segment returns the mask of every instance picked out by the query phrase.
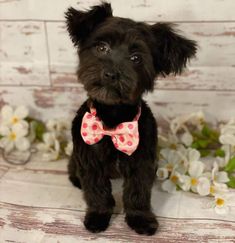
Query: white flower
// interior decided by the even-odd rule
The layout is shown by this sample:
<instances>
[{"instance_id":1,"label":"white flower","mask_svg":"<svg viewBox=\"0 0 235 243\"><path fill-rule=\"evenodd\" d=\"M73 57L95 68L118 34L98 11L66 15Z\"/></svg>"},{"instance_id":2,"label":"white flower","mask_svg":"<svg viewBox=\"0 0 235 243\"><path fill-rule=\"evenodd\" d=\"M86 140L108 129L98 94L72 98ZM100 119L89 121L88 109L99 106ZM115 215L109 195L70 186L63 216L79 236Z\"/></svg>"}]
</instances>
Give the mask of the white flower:
<instances>
[{"instance_id":1,"label":"white flower","mask_svg":"<svg viewBox=\"0 0 235 243\"><path fill-rule=\"evenodd\" d=\"M195 126L199 130L201 130L203 126L205 121L205 117L203 113L200 111L198 112L192 113L188 115L184 115L177 117L171 121L170 126L170 128L173 134L176 134L179 130L183 128L187 133L187 129L188 130L186 126L186 123L188 123Z\"/></svg>"},{"instance_id":2,"label":"white flower","mask_svg":"<svg viewBox=\"0 0 235 243\"><path fill-rule=\"evenodd\" d=\"M235 146L235 124L227 124L223 126L222 127L220 133L221 133L219 139L219 140L222 144L226 144L230 145Z\"/></svg>"},{"instance_id":3,"label":"white flower","mask_svg":"<svg viewBox=\"0 0 235 243\"><path fill-rule=\"evenodd\" d=\"M28 129L27 129L20 123L18 123L9 128L8 126L4 125L3 124L0 128L0 133L3 137L0 141L0 146L8 153L12 151L15 148L21 151L25 151L29 149L30 145L29 140L25 137L28 133Z\"/></svg>"},{"instance_id":4,"label":"white flower","mask_svg":"<svg viewBox=\"0 0 235 243\"><path fill-rule=\"evenodd\" d=\"M169 173L167 168L158 168L157 173L156 174L158 179L161 180L165 180L167 177L168 179Z\"/></svg>"},{"instance_id":5,"label":"white flower","mask_svg":"<svg viewBox=\"0 0 235 243\"><path fill-rule=\"evenodd\" d=\"M166 135L168 136L164 136L159 134L158 137L158 144L160 147L173 149L177 149L180 144L180 142L177 136L173 134L169 133L169 134Z\"/></svg>"},{"instance_id":6,"label":"white flower","mask_svg":"<svg viewBox=\"0 0 235 243\"><path fill-rule=\"evenodd\" d=\"M173 171L171 174L169 179L165 180L162 184L162 188L163 190L168 192L169 193L175 193L177 188L177 186L180 180L181 176L181 174L176 171Z\"/></svg>"},{"instance_id":7,"label":"white flower","mask_svg":"<svg viewBox=\"0 0 235 243\"><path fill-rule=\"evenodd\" d=\"M223 215L228 213L229 212L229 208L226 195L225 194L221 195L223 194L217 194L216 196L215 194L214 205L214 209L217 214L219 214Z\"/></svg>"},{"instance_id":8,"label":"white flower","mask_svg":"<svg viewBox=\"0 0 235 243\"><path fill-rule=\"evenodd\" d=\"M225 153L225 156L223 157L215 157L215 161L218 165L220 168L224 168L227 164L230 159L233 155L235 151L235 146L233 147L230 145L226 145L228 144L221 146L221 151L222 149Z\"/></svg>"},{"instance_id":9,"label":"white flower","mask_svg":"<svg viewBox=\"0 0 235 243\"><path fill-rule=\"evenodd\" d=\"M229 181L228 175L227 172L223 171L219 171L219 167L217 163L215 161L213 166L212 173L212 180L217 183L225 183Z\"/></svg>"},{"instance_id":10,"label":"white flower","mask_svg":"<svg viewBox=\"0 0 235 243\"><path fill-rule=\"evenodd\" d=\"M52 120L48 120L48 122L46 124L47 129L51 132L55 132L59 133L64 131L65 130L69 130L71 125L70 124L67 119L50 119Z\"/></svg>"},{"instance_id":11,"label":"white flower","mask_svg":"<svg viewBox=\"0 0 235 243\"><path fill-rule=\"evenodd\" d=\"M192 142L193 142L193 138L191 134L188 132L186 132L182 134L180 139L182 143L188 147L191 146Z\"/></svg>"},{"instance_id":12,"label":"white flower","mask_svg":"<svg viewBox=\"0 0 235 243\"><path fill-rule=\"evenodd\" d=\"M24 120L28 115L29 111L28 110L25 106L18 106L14 111L13 108L11 106L7 105L4 105L1 111L2 123L4 125L8 125L13 126L11 125L21 124L23 127L28 128L28 123Z\"/></svg>"},{"instance_id":13,"label":"white flower","mask_svg":"<svg viewBox=\"0 0 235 243\"><path fill-rule=\"evenodd\" d=\"M43 143L39 143L37 146L38 150L42 152L43 152L43 159L47 161L53 161L58 159L60 154L60 144L56 137L55 133L51 132L49 132L43 134Z\"/></svg>"},{"instance_id":14,"label":"white flower","mask_svg":"<svg viewBox=\"0 0 235 243\"><path fill-rule=\"evenodd\" d=\"M65 148L65 154L69 156L72 154L73 149L73 145L72 141L69 141L66 147Z\"/></svg>"},{"instance_id":15,"label":"white flower","mask_svg":"<svg viewBox=\"0 0 235 243\"><path fill-rule=\"evenodd\" d=\"M177 152L178 156L180 157L181 173L186 173L189 167L189 164L194 162L195 161L199 161L200 157L200 153L196 149L188 148L187 149L183 146L179 146L179 147L176 152Z\"/></svg>"},{"instance_id":16,"label":"white flower","mask_svg":"<svg viewBox=\"0 0 235 243\"><path fill-rule=\"evenodd\" d=\"M171 172L177 168L175 167L178 167L180 159L180 158L175 150L172 150L168 148L167 148L160 150L160 159L159 163L160 167L165 168L170 172Z\"/></svg>"},{"instance_id":17,"label":"white flower","mask_svg":"<svg viewBox=\"0 0 235 243\"><path fill-rule=\"evenodd\" d=\"M191 189L192 191L197 193L203 196L209 195L210 191L210 180L203 174L204 168L204 164L200 161L193 161L195 162L190 162L188 171L189 175L190 176L186 175L181 176L180 180L179 181L179 185L184 191L188 191Z\"/></svg>"},{"instance_id":18,"label":"white flower","mask_svg":"<svg viewBox=\"0 0 235 243\"><path fill-rule=\"evenodd\" d=\"M210 180L206 177L200 177L198 180L197 190L198 194L202 196L206 196L210 194L210 190L211 186Z\"/></svg>"},{"instance_id":19,"label":"white flower","mask_svg":"<svg viewBox=\"0 0 235 243\"><path fill-rule=\"evenodd\" d=\"M222 183L218 183L214 181L212 185L210 187L210 193L213 197L214 196L217 194L224 194L228 192L229 192L228 186L227 185Z\"/></svg>"}]
</instances>

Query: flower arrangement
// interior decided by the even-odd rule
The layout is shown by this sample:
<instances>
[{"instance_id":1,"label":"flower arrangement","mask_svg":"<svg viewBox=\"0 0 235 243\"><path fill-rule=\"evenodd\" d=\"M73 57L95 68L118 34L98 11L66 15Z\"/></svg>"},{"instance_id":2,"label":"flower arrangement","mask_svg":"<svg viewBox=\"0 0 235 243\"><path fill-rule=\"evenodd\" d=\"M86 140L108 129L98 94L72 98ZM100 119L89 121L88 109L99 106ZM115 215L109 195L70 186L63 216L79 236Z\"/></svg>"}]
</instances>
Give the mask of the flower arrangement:
<instances>
[{"instance_id":1,"label":"flower arrangement","mask_svg":"<svg viewBox=\"0 0 235 243\"><path fill-rule=\"evenodd\" d=\"M230 120L227 124L213 125L205 121L205 116L202 112L198 112L187 115L181 116L169 121L169 132L159 134L159 167L157 171L157 178L162 181L162 189L170 193L174 193L178 190L189 191L199 194L201 196L211 196L214 201L212 204L217 214L224 214L228 212L229 208L228 204L229 188L235 188L235 120Z\"/></svg>"},{"instance_id":2,"label":"flower arrangement","mask_svg":"<svg viewBox=\"0 0 235 243\"><path fill-rule=\"evenodd\" d=\"M216 213L220 214L224 214L228 212L229 208L228 197L229 199L229 188L235 188L235 120L233 119L226 124L215 124L206 121L205 115L201 112L197 112L191 114L177 117L171 120L167 120L170 128L165 131L160 131L158 136L159 144L157 149L159 160L159 167L156 173L158 179L161 183L162 190L170 193L174 193L180 190L199 194L201 196L209 196L213 198L212 205ZM15 151L23 151L23 152L36 150L41 152L43 159L47 161L54 161L70 155L72 151L72 145L70 133L70 121L63 119L52 119L45 122L40 121L29 116L29 110L24 106L20 106L15 109L8 105L4 105L1 110L0 129L0 148L2 149L4 157L8 162L7 155Z\"/></svg>"},{"instance_id":3,"label":"flower arrangement","mask_svg":"<svg viewBox=\"0 0 235 243\"><path fill-rule=\"evenodd\" d=\"M42 152L42 158L47 161L53 161L70 155L72 150L72 145L70 133L70 121L63 119L55 119L49 120L45 123L29 116L29 110L24 106L20 106L15 109L8 105L4 105L1 110L0 131L0 146L4 153L4 157L7 161L7 155L16 150L25 152L31 149Z\"/></svg>"}]
</instances>

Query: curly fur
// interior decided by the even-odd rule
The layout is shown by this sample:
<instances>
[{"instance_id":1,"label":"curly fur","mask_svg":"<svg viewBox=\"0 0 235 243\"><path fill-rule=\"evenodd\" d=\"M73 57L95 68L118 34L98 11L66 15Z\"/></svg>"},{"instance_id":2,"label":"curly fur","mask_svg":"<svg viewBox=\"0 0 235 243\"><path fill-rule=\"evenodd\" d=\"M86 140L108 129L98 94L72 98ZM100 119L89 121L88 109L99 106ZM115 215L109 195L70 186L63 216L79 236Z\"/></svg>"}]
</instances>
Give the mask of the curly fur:
<instances>
[{"instance_id":1,"label":"curly fur","mask_svg":"<svg viewBox=\"0 0 235 243\"><path fill-rule=\"evenodd\" d=\"M116 167L124 180L123 187L123 201L127 224L138 233L152 235L157 231L158 223L151 209L150 199L157 166L156 154L157 140L157 125L153 115L147 104L143 101L142 96L145 92L152 91L154 86L154 80L159 74L166 75L170 73L176 74L181 72L189 59L196 54L196 43L181 36L174 30L172 24L160 23L150 25L124 18L113 17L111 5L103 2L101 5L95 6L86 12L69 8L66 14L68 32L75 46L79 46L78 52L80 60L78 75L79 80L84 86L89 98L79 109L73 121L72 132L74 148L68 167L70 180L77 188L82 188L87 205L87 210L84 222L85 227L92 232L100 232L107 228L115 205L110 180ZM137 150L130 156L115 149L110 137L106 136L95 145L87 145L83 140L80 133L82 119L85 113L90 110L91 105L96 108L98 116L107 128L115 128L120 122L132 121L141 106L141 115L138 122L140 139ZM99 43L104 43L105 53Z\"/></svg>"}]
</instances>

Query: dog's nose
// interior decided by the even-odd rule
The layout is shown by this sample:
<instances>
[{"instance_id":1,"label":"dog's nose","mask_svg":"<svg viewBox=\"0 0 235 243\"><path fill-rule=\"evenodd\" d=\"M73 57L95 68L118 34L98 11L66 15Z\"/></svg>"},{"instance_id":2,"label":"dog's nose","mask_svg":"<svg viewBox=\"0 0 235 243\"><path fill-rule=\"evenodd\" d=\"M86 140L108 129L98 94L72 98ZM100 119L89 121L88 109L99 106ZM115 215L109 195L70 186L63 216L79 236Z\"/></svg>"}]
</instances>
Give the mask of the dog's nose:
<instances>
[{"instance_id":1,"label":"dog's nose","mask_svg":"<svg viewBox=\"0 0 235 243\"><path fill-rule=\"evenodd\" d=\"M104 71L103 76L103 77L105 81L113 81L117 80L119 75L118 72L116 72L112 70L106 70L108 71Z\"/></svg>"}]
</instances>

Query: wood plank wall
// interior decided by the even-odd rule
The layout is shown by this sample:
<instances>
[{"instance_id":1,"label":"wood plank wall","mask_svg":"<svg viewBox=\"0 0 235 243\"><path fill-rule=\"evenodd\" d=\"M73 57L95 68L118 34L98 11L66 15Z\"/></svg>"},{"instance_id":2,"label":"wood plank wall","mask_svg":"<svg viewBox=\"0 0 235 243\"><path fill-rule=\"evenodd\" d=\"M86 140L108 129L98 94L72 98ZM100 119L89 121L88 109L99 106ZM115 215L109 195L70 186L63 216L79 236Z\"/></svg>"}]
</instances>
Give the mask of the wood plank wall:
<instances>
[{"instance_id":1,"label":"wood plank wall","mask_svg":"<svg viewBox=\"0 0 235 243\"><path fill-rule=\"evenodd\" d=\"M21 104L27 105L33 110L33 115L43 118L67 116L73 114L86 97L85 93L74 75L77 63L76 51L73 47L66 32L64 21L64 12L69 5L78 8L86 8L98 2L93 0L48 0L44 1L32 0L0 0L0 106L7 103L14 105ZM133 18L138 21L144 21L148 23L153 23L159 21L168 21L178 23L178 29L185 33L188 37L198 41L200 48L196 59L191 62L188 68L181 76L161 78L156 82L155 91L146 97L155 114L172 117L176 115L199 110L203 110L215 116L220 120L226 120L235 115L235 0L206 0L202 1L194 0L111 0L114 15Z\"/></svg>"}]
</instances>

